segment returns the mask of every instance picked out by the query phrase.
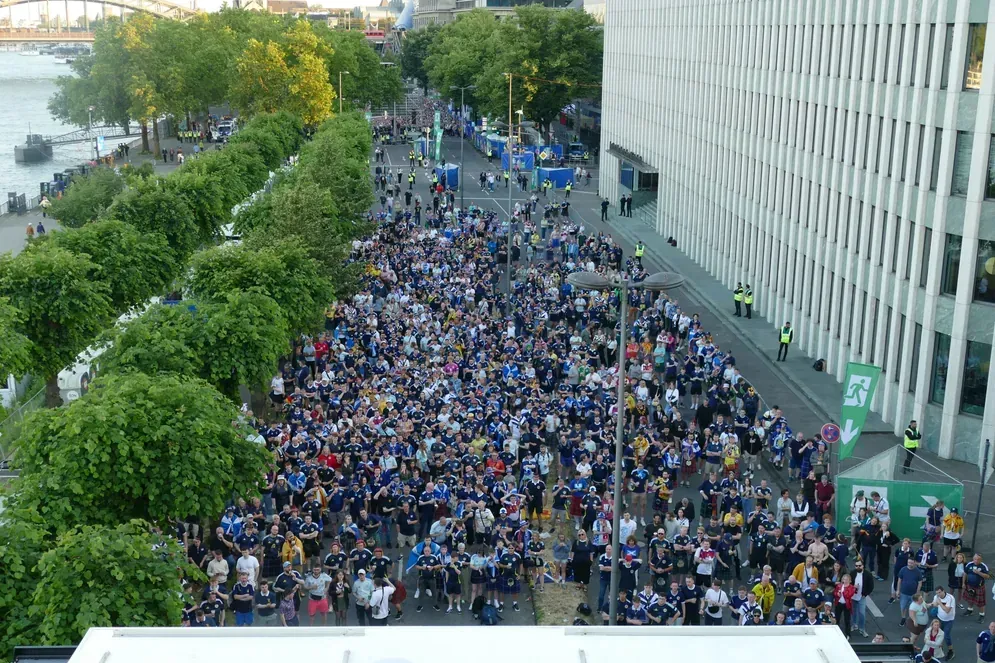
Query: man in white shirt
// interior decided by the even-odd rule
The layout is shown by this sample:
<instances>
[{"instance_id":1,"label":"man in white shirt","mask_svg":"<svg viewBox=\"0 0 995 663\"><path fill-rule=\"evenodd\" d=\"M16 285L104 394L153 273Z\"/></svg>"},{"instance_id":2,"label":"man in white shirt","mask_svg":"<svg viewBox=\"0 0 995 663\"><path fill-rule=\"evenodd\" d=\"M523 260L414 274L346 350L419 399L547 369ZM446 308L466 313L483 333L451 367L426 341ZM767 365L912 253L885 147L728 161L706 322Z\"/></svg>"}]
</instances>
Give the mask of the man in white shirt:
<instances>
[{"instance_id":1,"label":"man in white shirt","mask_svg":"<svg viewBox=\"0 0 995 663\"><path fill-rule=\"evenodd\" d=\"M241 557L236 561L236 570L238 574L247 573L248 582L255 588L257 582L260 566L258 559L250 554L249 549L243 549Z\"/></svg>"},{"instance_id":2,"label":"man in white shirt","mask_svg":"<svg viewBox=\"0 0 995 663\"><path fill-rule=\"evenodd\" d=\"M930 606L936 609L936 617L940 622L941 627L944 633L944 644L947 648L946 659L952 658L954 654L951 635L956 613L956 601L952 593L946 591L941 585L936 588L934 597Z\"/></svg>"},{"instance_id":3,"label":"man in white shirt","mask_svg":"<svg viewBox=\"0 0 995 663\"><path fill-rule=\"evenodd\" d=\"M704 609L705 625L721 625L723 610L730 602L728 596L721 588L721 581L717 579L712 581L711 588L706 591L704 597Z\"/></svg>"},{"instance_id":4,"label":"man in white shirt","mask_svg":"<svg viewBox=\"0 0 995 663\"><path fill-rule=\"evenodd\" d=\"M395 591L395 587L388 578L374 578L374 588L370 599L371 621L372 625L379 626L385 626L389 615L390 601L391 597Z\"/></svg>"}]
</instances>

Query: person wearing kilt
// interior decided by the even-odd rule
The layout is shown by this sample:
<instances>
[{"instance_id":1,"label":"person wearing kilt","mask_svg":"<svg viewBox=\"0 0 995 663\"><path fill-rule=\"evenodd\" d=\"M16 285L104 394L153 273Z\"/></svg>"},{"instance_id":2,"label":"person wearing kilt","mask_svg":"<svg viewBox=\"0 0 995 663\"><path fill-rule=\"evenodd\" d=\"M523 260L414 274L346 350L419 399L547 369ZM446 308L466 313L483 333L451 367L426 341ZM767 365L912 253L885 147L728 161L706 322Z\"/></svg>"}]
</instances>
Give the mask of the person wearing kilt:
<instances>
[{"instance_id":1,"label":"person wearing kilt","mask_svg":"<svg viewBox=\"0 0 995 663\"><path fill-rule=\"evenodd\" d=\"M987 596L986 583L990 576L989 568L982 560L982 554L975 554L970 562L965 565L964 589L962 595L963 602L962 609L965 609L965 615L971 615L976 609L979 614L978 622L984 620Z\"/></svg>"},{"instance_id":2,"label":"person wearing kilt","mask_svg":"<svg viewBox=\"0 0 995 663\"><path fill-rule=\"evenodd\" d=\"M923 583L921 592L929 592L933 591L935 585L934 580L934 570L938 565L938 558L936 554L932 549L932 543L928 541L924 541L920 549L916 553L916 557L919 567L923 573Z\"/></svg>"},{"instance_id":3,"label":"person wearing kilt","mask_svg":"<svg viewBox=\"0 0 995 663\"><path fill-rule=\"evenodd\" d=\"M652 583L653 589L656 593L661 595L665 593L670 584L670 576L674 566L672 555L664 545L654 545L651 553L649 556L649 567L652 577Z\"/></svg>"},{"instance_id":4,"label":"person wearing kilt","mask_svg":"<svg viewBox=\"0 0 995 663\"><path fill-rule=\"evenodd\" d=\"M492 603L496 608L501 609L501 605L498 597L500 593L502 576L501 571L498 566L498 561L505 551L503 546L497 548L493 556L489 556L484 569L485 581L486 600Z\"/></svg>"},{"instance_id":5,"label":"person wearing kilt","mask_svg":"<svg viewBox=\"0 0 995 663\"><path fill-rule=\"evenodd\" d=\"M514 549L509 548L499 559L498 565L501 570L501 592L507 596L511 596L512 602L512 607L516 612L520 610L518 599L521 589L521 585L519 577L519 570L522 565L522 557L519 551L521 544L514 544ZM503 603L499 607L499 611L503 611Z\"/></svg>"}]
</instances>

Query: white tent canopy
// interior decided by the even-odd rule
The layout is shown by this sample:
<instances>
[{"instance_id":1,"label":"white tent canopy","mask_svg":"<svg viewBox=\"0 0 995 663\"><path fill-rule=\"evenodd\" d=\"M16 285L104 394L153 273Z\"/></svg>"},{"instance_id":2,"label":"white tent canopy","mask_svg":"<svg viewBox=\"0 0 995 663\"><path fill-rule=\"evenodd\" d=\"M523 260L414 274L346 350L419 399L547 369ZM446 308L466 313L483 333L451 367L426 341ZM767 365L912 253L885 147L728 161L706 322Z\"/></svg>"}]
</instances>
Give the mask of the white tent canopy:
<instances>
[{"instance_id":1,"label":"white tent canopy","mask_svg":"<svg viewBox=\"0 0 995 663\"><path fill-rule=\"evenodd\" d=\"M69 663L215 663L219 660L284 660L288 654L296 661L325 661L331 663L439 663L441 646L448 652L474 652L473 663L507 663L510 654L519 659L552 663L617 663L623 646L626 660L660 660L661 654L672 653L691 661L713 660L717 652L729 655L734 651L736 663L857 663L858 659L836 626L624 627L548 627L508 626L487 627L475 626L328 628L90 628ZM498 643L513 643L514 652L503 646L486 645L496 635Z\"/></svg>"}]
</instances>

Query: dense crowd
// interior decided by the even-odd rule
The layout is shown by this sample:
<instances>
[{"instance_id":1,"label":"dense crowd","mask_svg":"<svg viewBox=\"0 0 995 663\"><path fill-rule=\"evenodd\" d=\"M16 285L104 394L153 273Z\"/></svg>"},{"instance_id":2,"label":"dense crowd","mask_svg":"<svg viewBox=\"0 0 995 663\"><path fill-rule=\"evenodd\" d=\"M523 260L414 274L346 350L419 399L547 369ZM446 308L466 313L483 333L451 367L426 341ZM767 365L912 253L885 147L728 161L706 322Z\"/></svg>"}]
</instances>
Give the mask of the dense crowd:
<instances>
[{"instance_id":1,"label":"dense crowd","mask_svg":"<svg viewBox=\"0 0 995 663\"><path fill-rule=\"evenodd\" d=\"M828 477L828 447L820 440L792 431L778 406L767 407L695 316L666 294L630 290L628 320L618 320L618 292L579 292L566 279L578 269L639 281L647 276L640 259L626 259L613 239L553 213L517 204L511 233L514 268L509 298L505 274L507 222L487 209L458 210L450 192L435 192L423 207L420 196L380 205L373 236L354 243L352 259L367 266L358 295L329 308L324 332L303 339L271 387L272 408L255 419L260 441L273 451L277 466L261 499L234 503L206 541L185 526L192 559L211 576L200 605L190 607L189 622L222 623L231 604L237 624L298 624L305 603L309 621L382 624L412 609L471 613L486 623L507 607L520 611L524 584L542 593L550 585L598 583L596 610L607 622L610 602L618 601L618 619L624 624L839 624L846 634L865 632L866 597L887 578L913 640L930 656L952 655L951 632L958 598L983 618L988 568L979 555L968 561L957 550L964 520L938 503L927 516L925 542L900 540L888 531L889 504L878 495L855 497L850 522L834 524L835 487ZM618 352L625 355L624 513L620 523L621 550L611 550ZM799 490L777 492L755 475L762 457L787 470ZM620 561L620 596L607 596L613 551ZM949 556L948 583L942 588L933 571ZM624 323L632 340L619 349L616 332ZM701 499L675 496L681 486L695 490Z\"/></svg>"}]
</instances>

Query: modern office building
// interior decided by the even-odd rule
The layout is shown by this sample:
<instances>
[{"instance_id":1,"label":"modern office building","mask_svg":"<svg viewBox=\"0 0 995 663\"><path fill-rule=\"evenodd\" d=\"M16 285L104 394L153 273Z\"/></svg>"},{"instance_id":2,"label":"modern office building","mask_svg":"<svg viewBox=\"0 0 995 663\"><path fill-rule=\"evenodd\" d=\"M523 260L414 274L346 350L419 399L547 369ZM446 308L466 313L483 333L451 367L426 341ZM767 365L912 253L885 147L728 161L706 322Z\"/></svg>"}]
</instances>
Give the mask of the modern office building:
<instances>
[{"instance_id":1,"label":"modern office building","mask_svg":"<svg viewBox=\"0 0 995 663\"><path fill-rule=\"evenodd\" d=\"M414 28L418 29L433 23L441 25L450 22L459 16L475 9L485 9L499 17L506 16L514 13L516 7L534 4L540 4L555 8L565 8L571 6L576 0L419 0L414 15Z\"/></svg>"},{"instance_id":2,"label":"modern office building","mask_svg":"<svg viewBox=\"0 0 995 663\"><path fill-rule=\"evenodd\" d=\"M995 323L995 41L986 41L987 27L995 21L995 1L977 0L629 0L606 3L601 186L612 201L630 188L660 234L675 237L681 249L732 289L738 280L752 284L760 313L774 326L791 320L797 345L812 358L826 358L829 371L842 380L847 361L874 363L884 369L873 407L900 433L912 417L920 421L926 447L944 457L977 462L985 438L995 438L995 410L985 409L995 398L989 380Z\"/></svg>"}]
</instances>

